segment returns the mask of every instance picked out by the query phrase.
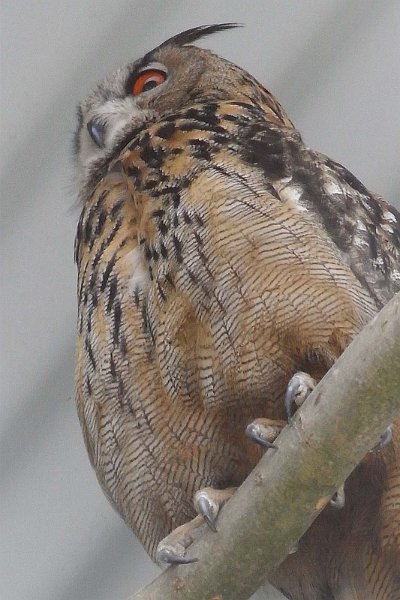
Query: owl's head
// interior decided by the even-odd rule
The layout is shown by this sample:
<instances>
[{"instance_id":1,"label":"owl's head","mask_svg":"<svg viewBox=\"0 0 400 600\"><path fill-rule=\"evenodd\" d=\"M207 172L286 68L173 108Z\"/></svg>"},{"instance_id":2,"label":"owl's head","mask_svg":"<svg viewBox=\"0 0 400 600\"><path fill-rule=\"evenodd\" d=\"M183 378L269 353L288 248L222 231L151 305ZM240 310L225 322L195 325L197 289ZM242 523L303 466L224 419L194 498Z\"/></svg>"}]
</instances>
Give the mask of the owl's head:
<instances>
[{"instance_id":1,"label":"owl's head","mask_svg":"<svg viewBox=\"0 0 400 600\"><path fill-rule=\"evenodd\" d=\"M276 106L276 101L257 81L242 69L209 51L188 44L213 33L237 27L237 24L227 23L189 29L167 40L140 59L118 69L101 83L78 108L78 124L74 142L75 153L79 167L81 186L85 186L104 170L128 141L133 132L146 124L160 120L167 114L200 102L223 100L253 101L263 104L270 102Z\"/></svg>"}]
</instances>

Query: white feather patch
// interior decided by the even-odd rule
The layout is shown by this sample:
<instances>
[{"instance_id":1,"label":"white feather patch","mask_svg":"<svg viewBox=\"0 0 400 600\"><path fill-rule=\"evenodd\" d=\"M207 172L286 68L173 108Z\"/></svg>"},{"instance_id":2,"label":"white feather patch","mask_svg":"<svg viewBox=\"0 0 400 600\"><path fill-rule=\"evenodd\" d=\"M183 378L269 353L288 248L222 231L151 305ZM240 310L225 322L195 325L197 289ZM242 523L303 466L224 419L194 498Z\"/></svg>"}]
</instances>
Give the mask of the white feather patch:
<instances>
[{"instance_id":1,"label":"white feather patch","mask_svg":"<svg viewBox=\"0 0 400 600\"><path fill-rule=\"evenodd\" d=\"M131 292L139 291L143 290L147 288L150 282L150 276L141 249L137 247L129 252L126 256L126 260L130 265L131 272L131 276L129 280L129 288Z\"/></svg>"},{"instance_id":2,"label":"white feather patch","mask_svg":"<svg viewBox=\"0 0 400 600\"><path fill-rule=\"evenodd\" d=\"M387 210L386 209L383 213L383 217L386 221L395 222L396 222L396 218L394 214Z\"/></svg>"},{"instance_id":3,"label":"white feather patch","mask_svg":"<svg viewBox=\"0 0 400 600\"><path fill-rule=\"evenodd\" d=\"M335 182L331 180L327 180L324 184L324 189L326 193L330 195L335 194L340 194L342 193L342 189L340 185L339 185Z\"/></svg>"}]
</instances>

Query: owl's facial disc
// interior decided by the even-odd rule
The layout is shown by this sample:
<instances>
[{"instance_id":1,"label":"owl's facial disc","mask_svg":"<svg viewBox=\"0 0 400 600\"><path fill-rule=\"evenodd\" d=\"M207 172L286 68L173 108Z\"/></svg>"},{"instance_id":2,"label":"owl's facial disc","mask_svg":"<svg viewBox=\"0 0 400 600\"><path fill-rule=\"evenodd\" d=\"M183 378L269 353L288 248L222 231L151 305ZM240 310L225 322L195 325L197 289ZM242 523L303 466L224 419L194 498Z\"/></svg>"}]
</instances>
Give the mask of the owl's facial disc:
<instances>
[{"instance_id":1,"label":"owl's facial disc","mask_svg":"<svg viewBox=\"0 0 400 600\"><path fill-rule=\"evenodd\" d=\"M155 117L155 110L149 107L152 100L168 82L168 70L163 64L156 62L151 62L140 68L127 73L124 69L117 72L112 83L107 83L99 86L98 91L93 94L81 110L81 124L76 140L76 150L83 170L99 159L111 156L114 148L128 136L130 132ZM109 88L113 89L114 93L109 93Z\"/></svg>"},{"instance_id":2,"label":"owl's facial disc","mask_svg":"<svg viewBox=\"0 0 400 600\"><path fill-rule=\"evenodd\" d=\"M148 99L154 94L153 89L164 85L167 80L168 72L164 65L157 63L150 63L138 71L133 72L125 84L126 98L113 98L101 104L94 112L87 124L87 129L92 139L98 148L104 148L109 151L120 133L124 133L129 126L137 127L149 116L150 112L138 107L135 99L140 96Z\"/></svg>"}]
</instances>

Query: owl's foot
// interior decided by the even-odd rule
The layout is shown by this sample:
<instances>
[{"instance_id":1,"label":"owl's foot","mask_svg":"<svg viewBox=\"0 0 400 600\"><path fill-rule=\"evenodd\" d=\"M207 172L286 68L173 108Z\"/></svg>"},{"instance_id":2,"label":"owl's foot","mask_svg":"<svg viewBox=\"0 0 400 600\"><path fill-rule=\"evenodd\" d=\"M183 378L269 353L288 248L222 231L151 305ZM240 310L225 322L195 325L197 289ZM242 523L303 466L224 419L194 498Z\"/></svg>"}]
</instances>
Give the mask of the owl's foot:
<instances>
[{"instance_id":1,"label":"owl's foot","mask_svg":"<svg viewBox=\"0 0 400 600\"><path fill-rule=\"evenodd\" d=\"M189 564L197 561L197 558L191 558L186 556L186 550L201 534L205 523L214 531L217 531L215 523L218 514L221 508L231 497L237 488L229 488L220 490L208 487L200 490L194 495L194 507L199 514L192 520L176 528L158 544L156 556L158 562L172 564Z\"/></svg>"},{"instance_id":2,"label":"owl's foot","mask_svg":"<svg viewBox=\"0 0 400 600\"><path fill-rule=\"evenodd\" d=\"M253 441L268 449L269 448L278 449L273 443L287 423L285 421L277 420L273 420L265 418L258 418L248 425L245 432L247 436Z\"/></svg>"},{"instance_id":3,"label":"owl's foot","mask_svg":"<svg viewBox=\"0 0 400 600\"><path fill-rule=\"evenodd\" d=\"M315 381L309 374L302 372L298 372L290 379L285 396L285 408L289 421L292 415L292 407L295 403L296 408L300 407L316 385ZM252 440L266 448L277 448L273 443L287 423L283 421L273 420L262 418L258 418L248 425L246 429L246 435Z\"/></svg>"},{"instance_id":4,"label":"owl's foot","mask_svg":"<svg viewBox=\"0 0 400 600\"><path fill-rule=\"evenodd\" d=\"M199 535L201 527L205 524L202 515L197 515L194 519L176 528L172 532L159 542L156 553L156 558L158 563L179 564L189 564L197 561L198 559L194 557L192 558L186 556L186 550Z\"/></svg>"},{"instance_id":5,"label":"owl's foot","mask_svg":"<svg viewBox=\"0 0 400 600\"><path fill-rule=\"evenodd\" d=\"M217 531L216 526L216 518L221 508L233 495L237 488L235 487L223 489L221 490L209 487L199 490L194 497L194 506L199 515L202 515L208 526L215 532Z\"/></svg>"},{"instance_id":6,"label":"owl's foot","mask_svg":"<svg viewBox=\"0 0 400 600\"><path fill-rule=\"evenodd\" d=\"M303 404L307 397L311 394L317 383L311 376L303 372L297 372L290 380L286 391L285 400L285 407L289 422L292 416L292 411L293 403L298 408ZM341 485L330 501L330 505L334 508L339 510L343 508L345 504L345 498L344 485Z\"/></svg>"},{"instance_id":7,"label":"owl's foot","mask_svg":"<svg viewBox=\"0 0 400 600\"><path fill-rule=\"evenodd\" d=\"M301 406L316 386L316 382L309 374L302 372L298 372L290 379L285 396L285 407L288 419L289 421L292 416L292 409L294 403L297 409Z\"/></svg>"},{"instance_id":8,"label":"owl's foot","mask_svg":"<svg viewBox=\"0 0 400 600\"><path fill-rule=\"evenodd\" d=\"M309 374L302 372L297 372L290 380L286 391L285 400L285 406L288 417L289 420L292 415L292 408L293 402L298 409L316 386L316 382ZM376 446L370 451L376 451L384 448L392 441L392 426L388 426L385 430Z\"/></svg>"}]
</instances>

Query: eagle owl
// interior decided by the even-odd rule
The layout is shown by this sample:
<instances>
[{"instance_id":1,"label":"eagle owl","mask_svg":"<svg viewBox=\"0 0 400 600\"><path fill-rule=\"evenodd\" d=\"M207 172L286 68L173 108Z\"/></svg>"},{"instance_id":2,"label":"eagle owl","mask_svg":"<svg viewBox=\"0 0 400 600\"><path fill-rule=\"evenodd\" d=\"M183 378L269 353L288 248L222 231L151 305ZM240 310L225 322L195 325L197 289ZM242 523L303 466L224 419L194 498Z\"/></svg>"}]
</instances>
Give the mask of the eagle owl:
<instances>
[{"instance_id":1,"label":"eagle owl","mask_svg":"<svg viewBox=\"0 0 400 600\"><path fill-rule=\"evenodd\" d=\"M192 561L189 545L201 523L213 527L219 508L232 495L285 424L287 413L300 404L357 333L400 288L400 215L393 207L366 189L345 167L308 148L279 103L261 84L239 67L191 43L204 36L235 26L227 24L195 28L174 36L138 60L123 67L104 80L79 107L75 149L79 171L81 212L74 251L78 270L78 324L76 394L79 415L89 456L103 490L152 557L175 563ZM400 430L397 422L385 447L367 456L337 496L324 511L301 540L297 551L289 556L270 580L292 599L353 598L400 599Z\"/></svg>"}]
</instances>

